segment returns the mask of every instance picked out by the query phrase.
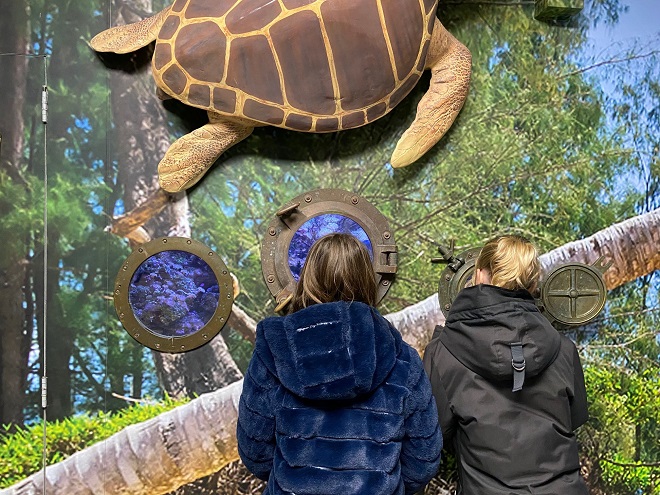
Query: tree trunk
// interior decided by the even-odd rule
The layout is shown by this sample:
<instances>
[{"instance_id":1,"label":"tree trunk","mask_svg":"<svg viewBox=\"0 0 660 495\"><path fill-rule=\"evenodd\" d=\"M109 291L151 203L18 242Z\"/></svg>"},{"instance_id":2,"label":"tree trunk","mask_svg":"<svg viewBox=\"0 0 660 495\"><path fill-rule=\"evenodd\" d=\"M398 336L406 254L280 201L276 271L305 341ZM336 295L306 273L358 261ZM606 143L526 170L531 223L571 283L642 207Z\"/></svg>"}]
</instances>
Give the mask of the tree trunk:
<instances>
[{"instance_id":1,"label":"tree trunk","mask_svg":"<svg viewBox=\"0 0 660 495\"><path fill-rule=\"evenodd\" d=\"M0 424L22 424L25 395L29 346L31 332L26 328L24 302L24 283L26 278L27 252L6 252L0 259L0 314L3 318L0 345L0 398ZM27 79L27 56L3 56L0 72L0 112L8 118L0 119L0 133L2 137L2 147L0 151L0 171L7 174L9 183L1 187L25 188L25 183L21 175L24 128L23 114ZM28 50L30 28L26 1L20 0L0 0L0 54L25 54ZM0 211L1 216L8 212Z\"/></svg>"},{"instance_id":2,"label":"tree trunk","mask_svg":"<svg viewBox=\"0 0 660 495\"><path fill-rule=\"evenodd\" d=\"M601 256L606 256L605 262L612 260L613 264L603 275L608 291L647 274L660 269L660 208L652 211L613 225L584 239L566 244L540 256L540 260L546 272L561 263L574 262L592 264ZM402 334L407 342L419 351L423 350L429 342L436 325L443 325L445 320L436 293L426 299L403 310L386 316Z\"/></svg>"},{"instance_id":3,"label":"tree trunk","mask_svg":"<svg viewBox=\"0 0 660 495\"><path fill-rule=\"evenodd\" d=\"M115 70L110 75L111 103L115 122L122 124L116 127L119 169L118 180L123 186L125 208L128 213L121 219L116 219L109 230L119 231L123 236L133 240L132 245L162 236L174 236L191 237L187 196L183 192L169 196L169 201L163 208L163 191L159 191L156 169L158 163L170 145L165 109L155 95L155 87L149 69L151 46L122 59L130 64L129 70ZM192 397L221 388L241 378L242 374L231 357L222 336L218 335L212 341L198 349L181 354L153 353L159 380L164 390L173 398ZM136 0L131 5L132 9L117 4L117 17L112 20L113 26L140 21L134 12L150 12L152 8L151 0Z\"/></svg>"},{"instance_id":4,"label":"tree trunk","mask_svg":"<svg viewBox=\"0 0 660 495\"><path fill-rule=\"evenodd\" d=\"M238 458L235 437L237 403L243 382L236 382L222 389L205 395L189 403L146 422L128 427L113 436L105 442L94 445L47 469L48 495L88 495L92 493L125 493L158 495L169 492L195 478L209 475ZM660 261L657 255L660 245L655 235L645 237L643 233L653 231L657 234L660 210L656 210L603 230L591 237L601 239L607 238L613 245L623 245L631 250L615 256L615 264L625 259L644 259L645 253L650 253L655 263L641 263L645 268L638 277L660 269ZM391 320L402 323L399 329L407 341L415 331L417 346L425 338L415 325L419 324L430 334L433 330L429 322L440 321L436 313L441 314L435 295L402 311L388 316ZM0 495L23 495L39 493L44 475L40 472L8 488L0 491ZM568 248L574 256L587 259L584 251L591 245L586 238L578 249L574 242L551 252L558 255ZM613 289L626 278L620 277L608 282L608 289ZM646 238L648 242L630 243L626 240ZM542 261L546 264L551 260L545 254ZM616 272L621 273L624 268L616 266ZM102 465L103 477L97 475ZM424 316L424 310L435 314ZM561 259L574 260L567 255ZM145 485L150 479L154 485ZM109 451L109 458L102 455ZM121 459L121 468L117 465Z\"/></svg>"},{"instance_id":5,"label":"tree trunk","mask_svg":"<svg viewBox=\"0 0 660 495\"><path fill-rule=\"evenodd\" d=\"M64 461L47 468L45 493L75 495L127 493L134 495L153 495L166 493L195 480L213 473L237 458L237 448L235 432L242 381L238 381L216 392L204 395L184 405L143 423L129 426L106 440L73 455ZM37 474L9 488L0 491L1 495L32 495L43 492L43 474Z\"/></svg>"}]
</instances>

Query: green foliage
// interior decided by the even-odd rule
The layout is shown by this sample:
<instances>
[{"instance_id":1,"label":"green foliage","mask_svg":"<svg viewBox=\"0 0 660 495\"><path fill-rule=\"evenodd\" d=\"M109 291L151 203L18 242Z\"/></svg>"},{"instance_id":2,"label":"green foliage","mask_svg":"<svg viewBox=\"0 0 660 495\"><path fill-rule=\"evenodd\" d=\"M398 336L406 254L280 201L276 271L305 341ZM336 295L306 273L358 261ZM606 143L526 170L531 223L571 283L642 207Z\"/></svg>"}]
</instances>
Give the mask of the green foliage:
<instances>
[{"instance_id":1,"label":"green foliage","mask_svg":"<svg viewBox=\"0 0 660 495\"><path fill-rule=\"evenodd\" d=\"M137 404L115 413L100 412L95 415L82 414L59 421L47 423L46 452L46 460L49 465L60 461L81 450L106 439L130 425L146 421L187 402L188 400L174 400L167 397L161 402ZM0 435L0 489L11 485L42 469L43 423L39 423L23 428L5 427L4 435Z\"/></svg>"},{"instance_id":2,"label":"green foliage","mask_svg":"<svg viewBox=\"0 0 660 495\"><path fill-rule=\"evenodd\" d=\"M0 219L0 232L4 232L3 241L3 255L0 259L0 269L6 268L5 263L11 263L25 256L25 243L31 234L38 233L43 230L43 206L44 202L42 185L34 178L27 177L28 183L26 187L17 186L5 171L0 171Z\"/></svg>"}]
</instances>

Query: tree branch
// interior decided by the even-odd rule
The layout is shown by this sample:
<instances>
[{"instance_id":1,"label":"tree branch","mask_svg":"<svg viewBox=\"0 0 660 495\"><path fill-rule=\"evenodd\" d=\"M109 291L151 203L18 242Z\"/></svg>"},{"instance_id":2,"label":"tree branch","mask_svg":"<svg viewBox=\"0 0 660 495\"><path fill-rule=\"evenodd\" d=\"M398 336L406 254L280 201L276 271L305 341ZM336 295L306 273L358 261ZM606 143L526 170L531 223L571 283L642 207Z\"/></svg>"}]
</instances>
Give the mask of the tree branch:
<instances>
[{"instance_id":1,"label":"tree branch","mask_svg":"<svg viewBox=\"0 0 660 495\"><path fill-rule=\"evenodd\" d=\"M106 227L106 231L121 237L129 237L130 234L143 225L152 218L159 214L167 205L170 201L170 195L162 189L159 188L152 194L141 204L127 213L118 217L113 218L110 226Z\"/></svg>"}]
</instances>

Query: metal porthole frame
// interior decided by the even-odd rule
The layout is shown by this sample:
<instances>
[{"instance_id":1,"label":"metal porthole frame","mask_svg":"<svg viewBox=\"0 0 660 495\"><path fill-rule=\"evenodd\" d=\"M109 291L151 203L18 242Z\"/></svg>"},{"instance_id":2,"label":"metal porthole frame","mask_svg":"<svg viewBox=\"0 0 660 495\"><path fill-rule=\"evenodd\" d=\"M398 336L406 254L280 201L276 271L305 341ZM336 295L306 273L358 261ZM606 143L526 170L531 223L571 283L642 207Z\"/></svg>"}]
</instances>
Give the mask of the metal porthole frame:
<instances>
[{"instance_id":1,"label":"metal porthole frame","mask_svg":"<svg viewBox=\"0 0 660 495\"><path fill-rule=\"evenodd\" d=\"M438 299L441 310L446 317L453 302L458 294L466 285L470 281L474 274L476 261L482 248L473 248L462 251L459 255L453 256L453 243L449 249L441 250L441 253L447 253L446 257L433 259L432 262L443 262L447 264L440 276L438 287Z\"/></svg>"},{"instance_id":2,"label":"metal porthole frame","mask_svg":"<svg viewBox=\"0 0 660 495\"><path fill-rule=\"evenodd\" d=\"M551 321L556 321L563 325L572 326L583 325L591 321L598 316L605 306L607 295L607 290L603 275L613 262L603 263L604 257L600 256L592 265L576 262L565 263L554 268L547 276L542 284L539 304L542 310ZM581 300L586 302L581 304Z\"/></svg>"},{"instance_id":3,"label":"metal porthole frame","mask_svg":"<svg viewBox=\"0 0 660 495\"><path fill-rule=\"evenodd\" d=\"M297 230L310 219L325 214L338 214L353 220L363 229L369 238L373 253L373 264L378 286L378 301L382 300L391 286L397 270L398 256L397 248L387 218L365 199L354 193L338 189L316 189L302 194L292 199L276 212L276 216L268 225L262 244L262 271L265 283L276 301L276 312L283 311L292 298L297 283L291 271L289 263L289 249L290 243Z\"/></svg>"},{"instance_id":4,"label":"metal porthole frame","mask_svg":"<svg viewBox=\"0 0 660 495\"><path fill-rule=\"evenodd\" d=\"M212 250L200 242L188 238L178 237L165 237L152 240L137 247L129 256L122 265L116 278L113 296L115 308L119 319L126 331L139 343L153 350L171 353L185 352L202 346L214 338L224 327L231 312L234 298L232 278L223 260ZM213 272L218 282L219 292L218 304L213 314L206 324L191 335L166 337L159 335L150 330L137 319L129 301L129 294L130 284L136 271L144 261L152 256L165 251L183 251L194 255L206 262Z\"/></svg>"}]
</instances>

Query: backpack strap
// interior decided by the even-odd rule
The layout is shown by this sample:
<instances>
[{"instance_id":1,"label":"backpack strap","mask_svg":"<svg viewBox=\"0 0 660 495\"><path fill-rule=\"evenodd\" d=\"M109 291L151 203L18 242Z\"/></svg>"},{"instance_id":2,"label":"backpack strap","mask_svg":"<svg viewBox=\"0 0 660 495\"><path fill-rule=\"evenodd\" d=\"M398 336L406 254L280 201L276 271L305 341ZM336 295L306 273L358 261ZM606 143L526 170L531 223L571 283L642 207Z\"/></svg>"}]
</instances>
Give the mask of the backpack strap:
<instances>
[{"instance_id":1,"label":"backpack strap","mask_svg":"<svg viewBox=\"0 0 660 495\"><path fill-rule=\"evenodd\" d=\"M511 364L513 369L513 386L512 391L515 392L520 391L523 387L525 376L525 365L526 365L523 353L522 342L510 343L512 358Z\"/></svg>"}]
</instances>

